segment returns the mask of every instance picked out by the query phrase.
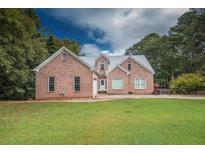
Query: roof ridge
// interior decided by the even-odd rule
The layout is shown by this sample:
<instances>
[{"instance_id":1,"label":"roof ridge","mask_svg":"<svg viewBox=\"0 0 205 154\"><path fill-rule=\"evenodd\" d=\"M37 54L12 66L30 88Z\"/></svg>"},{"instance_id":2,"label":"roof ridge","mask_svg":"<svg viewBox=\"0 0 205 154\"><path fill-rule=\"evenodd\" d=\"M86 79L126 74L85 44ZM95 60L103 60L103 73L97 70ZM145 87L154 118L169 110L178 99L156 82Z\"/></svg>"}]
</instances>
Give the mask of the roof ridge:
<instances>
[{"instance_id":1,"label":"roof ridge","mask_svg":"<svg viewBox=\"0 0 205 154\"><path fill-rule=\"evenodd\" d=\"M130 57L135 56L146 56L144 55L140 54L142 55L106 55L109 57L125 57L132 56ZM99 57L97 56L77 56L80 57Z\"/></svg>"}]
</instances>

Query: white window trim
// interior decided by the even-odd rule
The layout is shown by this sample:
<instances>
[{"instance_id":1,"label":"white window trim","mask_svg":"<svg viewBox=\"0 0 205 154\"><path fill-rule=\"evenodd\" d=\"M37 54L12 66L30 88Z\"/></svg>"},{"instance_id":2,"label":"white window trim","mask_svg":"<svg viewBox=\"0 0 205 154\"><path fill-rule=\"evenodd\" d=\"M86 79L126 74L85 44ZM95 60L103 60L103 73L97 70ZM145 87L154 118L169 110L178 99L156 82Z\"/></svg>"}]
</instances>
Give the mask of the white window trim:
<instances>
[{"instance_id":1,"label":"white window trim","mask_svg":"<svg viewBox=\"0 0 205 154\"><path fill-rule=\"evenodd\" d=\"M143 89L141 90L146 89L146 78L142 79L144 78L138 78L136 79L135 79L134 83L135 89ZM145 87L144 88L140 87L141 88L136 87L136 80L139 80L140 82L140 86L141 84L141 80L144 80L145 84Z\"/></svg>"},{"instance_id":2,"label":"white window trim","mask_svg":"<svg viewBox=\"0 0 205 154\"><path fill-rule=\"evenodd\" d=\"M112 79L112 81L113 82L113 80L122 80L122 88L113 88L113 85L112 88L114 90L119 90L124 89L124 80L123 79ZM112 84L113 84L113 83L112 83Z\"/></svg>"},{"instance_id":3,"label":"white window trim","mask_svg":"<svg viewBox=\"0 0 205 154\"><path fill-rule=\"evenodd\" d=\"M55 92L55 76L48 76L48 85L47 89L48 87L48 92L50 93ZM49 79L50 77L54 77L54 91L50 91L49 88Z\"/></svg>"}]
</instances>

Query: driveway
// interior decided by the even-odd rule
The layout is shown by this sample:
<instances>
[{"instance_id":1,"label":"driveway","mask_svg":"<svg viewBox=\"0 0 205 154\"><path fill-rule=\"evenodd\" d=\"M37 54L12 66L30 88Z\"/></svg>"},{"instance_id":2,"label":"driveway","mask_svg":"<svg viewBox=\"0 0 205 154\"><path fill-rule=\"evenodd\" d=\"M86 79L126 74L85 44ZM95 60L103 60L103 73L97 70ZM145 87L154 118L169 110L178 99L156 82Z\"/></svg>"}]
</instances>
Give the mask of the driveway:
<instances>
[{"instance_id":1,"label":"driveway","mask_svg":"<svg viewBox=\"0 0 205 154\"><path fill-rule=\"evenodd\" d=\"M205 99L205 95L109 95L101 94L97 96L97 99L111 99L109 100L116 99L132 99L147 98L165 98L180 99Z\"/></svg>"},{"instance_id":2,"label":"driveway","mask_svg":"<svg viewBox=\"0 0 205 154\"><path fill-rule=\"evenodd\" d=\"M96 98L93 99L93 98L70 99L60 100L44 100L38 101L34 100L20 101L0 101L0 103L33 103L50 102L94 102L107 101L111 100L126 99L132 99L149 98L162 98L179 99L200 99L205 100L205 95L112 95L102 94L98 94Z\"/></svg>"}]
</instances>

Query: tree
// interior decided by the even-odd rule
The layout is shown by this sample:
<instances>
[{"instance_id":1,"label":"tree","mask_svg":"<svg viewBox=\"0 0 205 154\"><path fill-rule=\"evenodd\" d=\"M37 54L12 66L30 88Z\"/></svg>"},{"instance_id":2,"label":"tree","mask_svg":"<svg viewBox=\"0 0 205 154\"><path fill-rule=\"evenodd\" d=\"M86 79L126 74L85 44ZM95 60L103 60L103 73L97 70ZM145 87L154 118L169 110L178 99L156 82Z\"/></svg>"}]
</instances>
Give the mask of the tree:
<instances>
[{"instance_id":1,"label":"tree","mask_svg":"<svg viewBox=\"0 0 205 154\"><path fill-rule=\"evenodd\" d=\"M183 73L198 73L205 74L205 66L204 64L205 58L205 9L191 9L185 13L178 19L178 24L170 28L168 35L161 36L155 33L152 33L146 36L140 41L136 43L131 47L127 49L125 54L128 54L130 52L133 54L144 54L150 62L156 72L155 77L155 82L159 83L162 87L169 87L170 80L174 79Z\"/></svg>"},{"instance_id":2,"label":"tree","mask_svg":"<svg viewBox=\"0 0 205 154\"><path fill-rule=\"evenodd\" d=\"M129 52L133 54L134 55L141 54L146 52L147 56L153 57L157 51L157 47L155 45L157 44L161 37L159 34L155 33L150 33L149 35L145 36L142 40L137 43L136 43L131 47L127 49L126 50L125 54L126 56Z\"/></svg>"},{"instance_id":3,"label":"tree","mask_svg":"<svg viewBox=\"0 0 205 154\"><path fill-rule=\"evenodd\" d=\"M189 94L193 92L197 93L198 90L205 90L205 76L199 74L195 74L189 73L191 74L184 74L180 75L177 79L171 81L171 83L170 88L174 91L178 93L187 94Z\"/></svg>"},{"instance_id":4,"label":"tree","mask_svg":"<svg viewBox=\"0 0 205 154\"><path fill-rule=\"evenodd\" d=\"M24 99L33 98L34 94L35 82L34 83L35 76L32 70L44 60L51 54L63 46L67 47L72 51L74 50L77 55L80 49L78 42L67 40L61 40L54 37L54 43L53 47L47 44L49 39L45 36L39 31L41 27L40 20L36 14L34 9L0 9L0 25L1 29L0 34L0 80L0 99ZM55 50L49 50L54 48L56 44Z\"/></svg>"},{"instance_id":5,"label":"tree","mask_svg":"<svg viewBox=\"0 0 205 154\"><path fill-rule=\"evenodd\" d=\"M41 22L35 11L35 9L27 8L23 9L22 8L23 13L29 17L32 18L33 21L37 29L40 29L41 27Z\"/></svg>"},{"instance_id":6,"label":"tree","mask_svg":"<svg viewBox=\"0 0 205 154\"><path fill-rule=\"evenodd\" d=\"M60 40L58 39L53 35L49 35L47 41L47 48L50 55L54 53L58 50L63 46L65 46L66 47L77 55L80 53L80 47L78 43L74 41L65 39L64 40Z\"/></svg>"},{"instance_id":7,"label":"tree","mask_svg":"<svg viewBox=\"0 0 205 154\"><path fill-rule=\"evenodd\" d=\"M131 51L133 53L133 51L138 51L133 54L142 54L145 55L153 67L156 73L155 76L155 82L159 83L160 85L164 87L168 87L169 85L169 81L175 77L178 72L178 70L175 66L177 65L179 61L179 57L175 48L174 49L174 44L171 38L165 35L164 36L160 36L160 35L156 33L152 33L146 36L139 42L133 45L131 48L127 49L127 53L126 54Z\"/></svg>"},{"instance_id":8,"label":"tree","mask_svg":"<svg viewBox=\"0 0 205 154\"><path fill-rule=\"evenodd\" d=\"M176 46L182 56L182 62L180 66L181 71L184 73L193 73L199 71L203 64L204 64L205 56L205 27L204 29L205 21L205 14L204 9L191 9L191 10L183 14L178 20L178 21L177 25L171 28L169 32L170 37L171 37L175 38Z\"/></svg>"},{"instance_id":9,"label":"tree","mask_svg":"<svg viewBox=\"0 0 205 154\"><path fill-rule=\"evenodd\" d=\"M28 98L33 96L33 92L34 86L32 88L29 86L34 80L33 76L32 67L37 64L41 60L37 60L40 59L46 58L47 52L44 47L42 42L38 38L33 38L33 36L38 34L35 23L32 18L26 15L23 10L19 9L0 9L0 25L1 29L0 34L0 62L1 60L0 67L0 78L1 76L0 85L1 89L0 90L0 99L23 99ZM38 51L39 55L35 52Z\"/></svg>"}]
</instances>

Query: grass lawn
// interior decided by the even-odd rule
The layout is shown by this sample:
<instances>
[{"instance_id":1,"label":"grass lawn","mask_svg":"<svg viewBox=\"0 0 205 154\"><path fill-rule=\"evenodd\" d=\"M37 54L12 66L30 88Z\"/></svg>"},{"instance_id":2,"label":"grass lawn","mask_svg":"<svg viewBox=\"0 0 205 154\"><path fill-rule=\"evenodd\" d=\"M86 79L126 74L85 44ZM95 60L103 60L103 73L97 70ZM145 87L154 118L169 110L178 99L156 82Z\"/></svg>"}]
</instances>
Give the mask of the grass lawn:
<instances>
[{"instance_id":1,"label":"grass lawn","mask_svg":"<svg viewBox=\"0 0 205 154\"><path fill-rule=\"evenodd\" d=\"M20 104L16 103L0 103L0 144L205 144L205 100L192 100L158 99L136 99L134 100L120 100L91 103L47 103L24 103Z\"/></svg>"}]
</instances>

